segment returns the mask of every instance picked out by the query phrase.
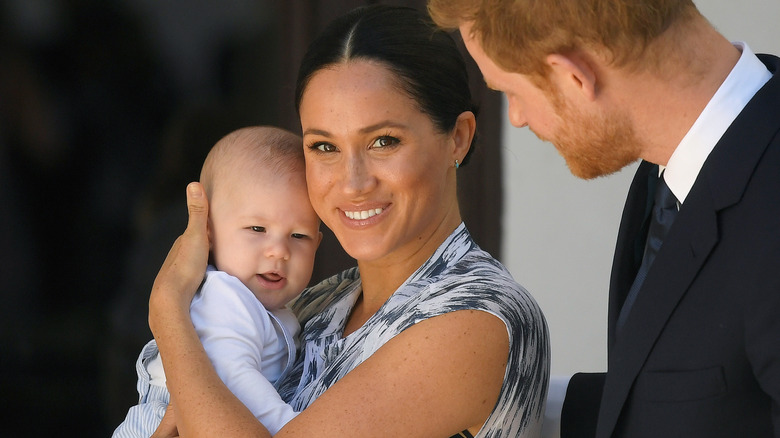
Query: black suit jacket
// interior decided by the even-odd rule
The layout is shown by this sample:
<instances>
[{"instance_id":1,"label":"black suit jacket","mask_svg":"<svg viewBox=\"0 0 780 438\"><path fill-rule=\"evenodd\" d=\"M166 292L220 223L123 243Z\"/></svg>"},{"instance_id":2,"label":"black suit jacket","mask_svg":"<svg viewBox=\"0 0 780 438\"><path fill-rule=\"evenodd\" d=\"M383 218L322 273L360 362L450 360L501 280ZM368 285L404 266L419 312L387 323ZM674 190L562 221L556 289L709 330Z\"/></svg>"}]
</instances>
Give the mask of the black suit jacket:
<instances>
[{"instance_id":1,"label":"black suit jacket","mask_svg":"<svg viewBox=\"0 0 780 438\"><path fill-rule=\"evenodd\" d=\"M716 145L703 166L645 280L625 326L616 334L615 322L641 260L643 233L641 224L646 212L648 175L658 167L646 162L640 164L629 192L618 235L609 294L608 373L604 374L577 374L569 384L561 424L563 437L594 436L599 437L761 437L780 436L780 73L780 58L760 56L774 76L753 98Z\"/></svg>"}]
</instances>

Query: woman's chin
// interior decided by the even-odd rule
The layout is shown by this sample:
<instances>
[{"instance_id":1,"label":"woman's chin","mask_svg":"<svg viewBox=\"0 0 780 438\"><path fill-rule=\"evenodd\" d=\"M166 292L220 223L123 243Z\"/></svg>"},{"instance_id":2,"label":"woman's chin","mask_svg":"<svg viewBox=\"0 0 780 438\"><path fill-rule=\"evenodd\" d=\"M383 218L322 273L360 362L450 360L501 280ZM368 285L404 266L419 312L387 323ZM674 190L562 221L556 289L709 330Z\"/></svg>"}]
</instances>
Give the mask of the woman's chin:
<instances>
[{"instance_id":1,"label":"woman's chin","mask_svg":"<svg viewBox=\"0 0 780 438\"><path fill-rule=\"evenodd\" d=\"M386 255L387 251L382 251L379 245L370 243L372 242L368 239L362 239L358 238L352 239L342 239L337 236L337 238L341 244L345 252L354 259L360 261L373 261L381 258Z\"/></svg>"}]
</instances>

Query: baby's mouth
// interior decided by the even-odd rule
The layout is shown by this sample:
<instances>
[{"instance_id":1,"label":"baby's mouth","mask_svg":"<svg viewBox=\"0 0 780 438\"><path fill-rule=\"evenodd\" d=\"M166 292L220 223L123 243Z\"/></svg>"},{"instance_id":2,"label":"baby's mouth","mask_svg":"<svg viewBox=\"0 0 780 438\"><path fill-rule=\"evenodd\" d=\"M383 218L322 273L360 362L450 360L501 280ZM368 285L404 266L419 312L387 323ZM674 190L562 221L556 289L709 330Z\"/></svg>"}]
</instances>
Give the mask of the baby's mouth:
<instances>
[{"instance_id":1,"label":"baby's mouth","mask_svg":"<svg viewBox=\"0 0 780 438\"><path fill-rule=\"evenodd\" d=\"M265 273L263 274L259 274L260 277L269 282L276 282L281 281L284 277L280 275L277 273Z\"/></svg>"}]
</instances>

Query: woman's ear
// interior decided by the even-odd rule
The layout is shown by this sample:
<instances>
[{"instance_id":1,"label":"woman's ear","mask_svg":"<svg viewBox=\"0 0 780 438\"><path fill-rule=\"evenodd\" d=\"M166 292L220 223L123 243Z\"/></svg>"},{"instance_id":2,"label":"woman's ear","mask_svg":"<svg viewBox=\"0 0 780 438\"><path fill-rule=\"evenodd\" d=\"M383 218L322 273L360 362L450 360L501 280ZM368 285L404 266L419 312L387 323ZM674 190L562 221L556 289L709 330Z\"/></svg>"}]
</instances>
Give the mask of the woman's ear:
<instances>
[{"instance_id":1,"label":"woman's ear","mask_svg":"<svg viewBox=\"0 0 780 438\"><path fill-rule=\"evenodd\" d=\"M566 55L555 53L547 56L546 61L551 68L551 78L556 84L558 88L566 94L570 92L578 93L587 100L591 101L595 100L597 91L597 75L594 66L587 57L577 54L572 54Z\"/></svg>"},{"instance_id":2,"label":"woman's ear","mask_svg":"<svg viewBox=\"0 0 780 438\"><path fill-rule=\"evenodd\" d=\"M452 132L452 138L454 147L452 151L453 157L452 155L451 163L456 160L461 163L467 154L471 146L475 134L476 124L475 115L470 111L465 111L459 115L456 121L455 126Z\"/></svg>"}]
</instances>

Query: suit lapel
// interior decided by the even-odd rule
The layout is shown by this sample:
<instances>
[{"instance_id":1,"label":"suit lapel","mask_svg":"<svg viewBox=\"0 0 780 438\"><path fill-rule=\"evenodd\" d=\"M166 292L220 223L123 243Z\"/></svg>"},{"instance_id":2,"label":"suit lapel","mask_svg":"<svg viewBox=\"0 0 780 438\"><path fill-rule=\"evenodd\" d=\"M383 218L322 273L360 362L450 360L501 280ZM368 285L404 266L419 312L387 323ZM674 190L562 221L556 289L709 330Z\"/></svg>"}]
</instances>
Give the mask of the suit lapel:
<instances>
[{"instance_id":1,"label":"suit lapel","mask_svg":"<svg viewBox=\"0 0 780 438\"><path fill-rule=\"evenodd\" d=\"M630 264L624 260L628 257L630 230L636 230L636 213L624 212L623 220L633 217L627 224L622 222L610 288L610 346L607 375L602 398L596 437L609 437L613 432L633 384L670 317L718 241L718 212L739 201L762 154L780 126L776 109L780 100L780 78L776 75L749 103L715 147L705 163L655 261L640 291L629 318L618 336L614 332L614 321L618 314L612 308L621 305L628 287L624 278L630 275ZM778 64L778 58L760 57L774 73Z\"/></svg>"},{"instance_id":2,"label":"suit lapel","mask_svg":"<svg viewBox=\"0 0 780 438\"><path fill-rule=\"evenodd\" d=\"M609 353L608 372L603 393L597 436L609 436L614 428L632 385L643 366L654 344L675 308L718 241L716 213L711 206L705 208L681 210L654 263L641 289L628 319L618 335L614 336L615 342ZM672 271L675 275L666 275Z\"/></svg>"},{"instance_id":3,"label":"suit lapel","mask_svg":"<svg viewBox=\"0 0 780 438\"><path fill-rule=\"evenodd\" d=\"M649 162L643 161L638 168L631 185L621 220L613 262L611 274L610 285L608 340L608 351L614 344L615 324L630 287L641 263L649 218L651 212L654 187L657 180L658 166Z\"/></svg>"}]
</instances>

